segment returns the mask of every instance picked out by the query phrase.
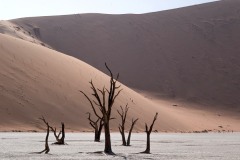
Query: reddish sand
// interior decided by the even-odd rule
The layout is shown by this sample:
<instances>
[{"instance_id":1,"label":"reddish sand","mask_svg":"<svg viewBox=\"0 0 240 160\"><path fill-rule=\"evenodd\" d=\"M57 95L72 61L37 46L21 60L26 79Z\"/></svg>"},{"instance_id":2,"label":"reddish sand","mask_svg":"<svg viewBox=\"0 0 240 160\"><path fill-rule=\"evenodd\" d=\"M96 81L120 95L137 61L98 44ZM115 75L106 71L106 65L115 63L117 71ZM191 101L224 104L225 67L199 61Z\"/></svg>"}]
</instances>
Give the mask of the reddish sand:
<instances>
[{"instance_id":1,"label":"reddish sand","mask_svg":"<svg viewBox=\"0 0 240 160\"><path fill-rule=\"evenodd\" d=\"M211 3L172 10L139 15L114 15L92 14L83 14L63 16L28 18L13 20L11 22L22 27L37 37L57 50L64 53L78 58L106 73L103 63L108 62L113 69L121 73L121 82L132 88L150 93L161 98L170 98L181 99L192 102L218 106L226 106L240 109L240 64L240 47L239 43L240 35L240 14L239 10L240 0L226 0Z\"/></svg>"},{"instance_id":2,"label":"reddish sand","mask_svg":"<svg viewBox=\"0 0 240 160\"><path fill-rule=\"evenodd\" d=\"M0 115L1 119L0 124L0 131L13 130L38 130L42 127L37 119L43 114L53 125L59 125L59 121L65 121L68 130L79 131L83 131L90 130L85 113L90 110L89 102L78 92L82 90L89 94L90 92L88 81L92 78L97 86L101 87L109 83L109 77L92 67L81 61L47 48L15 38L0 34L0 49L1 53L0 74L0 102L1 110ZM144 122L150 122L155 112L159 112L159 118L154 129L161 131L189 131L209 129L223 130L217 126L223 126L225 130L240 130L238 123L240 120L224 111L210 112L188 108L180 103L174 107L175 102L168 101L151 101L123 85L123 91L113 108L116 109L121 105L128 103L131 108L129 114L128 125L132 117L140 119L136 129L143 132ZM118 120L112 120L113 129L116 130L118 125ZM118 118L115 109L112 115Z\"/></svg>"},{"instance_id":3,"label":"reddish sand","mask_svg":"<svg viewBox=\"0 0 240 160\"><path fill-rule=\"evenodd\" d=\"M116 108L129 102L130 110L128 125L133 117L140 117L136 130L143 131L145 122L150 122L155 112L159 112L159 118L154 129L161 131L181 132L209 130L218 131L229 130L240 131L239 123L240 119L240 87L240 65L239 44L240 34L239 30L240 24L239 18L240 14L238 7L240 2L236 0L229 0L173 10L140 15L112 15L90 14L49 17L29 18L6 21L0 21L0 34L0 45L0 131L13 130L38 130L42 127L37 119L43 114L53 125L60 125L60 121L64 121L68 129L74 131L86 131L91 130L86 119L86 114L90 109L89 104L77 90L81 89L90 94L88 81L93 79L97 86L101 87L109 83L108 77L100 71L106 72L104 65L105 60L114 72L120 72L120 81L134 89L135 91L123 85L124 90L114 108ZM113 130L117 130L118 119L112 121ZM64 53L56 52L49 47ZM101 70L101 71L89 66L91 65ZM115 109L114 116L118 118ZM86 61L89 65L81 61Z\"/></svg>"}]
</instances>

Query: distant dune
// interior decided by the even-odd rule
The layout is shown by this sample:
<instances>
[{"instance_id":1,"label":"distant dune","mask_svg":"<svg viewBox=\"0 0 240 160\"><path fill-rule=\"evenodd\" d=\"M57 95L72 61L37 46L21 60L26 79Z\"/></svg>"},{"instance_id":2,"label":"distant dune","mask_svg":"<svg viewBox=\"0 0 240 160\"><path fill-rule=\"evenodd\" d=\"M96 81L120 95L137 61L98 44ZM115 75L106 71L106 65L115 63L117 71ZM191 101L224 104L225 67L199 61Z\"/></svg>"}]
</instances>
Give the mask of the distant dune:
<instances>
[{"instance_id":1,"label":"distant dune","mask_svg":"<svg viewBox=\"0 0 240 160\"><path fill-rule=\"evenodd\" d=\"M28 42L13 38L0 34L0 51L1 55L0 66L0 93L1 119L0 124L12 127L12 125L16 125L16 129L26 126L35 127L35 128L40 124L36 124L38 118L44 115L50 122L52 121L56 124L62 121L66 122L66 126L71 129L76 130L87 128L89 125L86 118L87 117L86 113L91 111L90 104L78 90L82 90L89 94L91 93L88 81L92 79L95 84L100 88L109 83L109 77L87 64L76 59L47 48L36 45ZM119 109L119 105L124 105L128 103L131 108L133 114L131 116L148 120L149 117L157 111L152 103L143 97L125 86L123 86L123 92L118 101L116 102L115 109ZM145 113L142 118L141 113Z\"/></svg>"},{"instance_id":2,"label":"distant dune","mask_svg":"<svg viewBox=\"0 0 240 160\"><path fill-rule=\"evenodd\" d=\"M61 121L65 121L69 126L69 131L90 130L85 114L89 109L89 104L77 90L81 89L90 93L88 81L93 79L99 87L108 83L108 77L99 70L107 73L103 62L107 62L114 72L120 72L120 81L129 87L123 86L124 90L115 107L129 103L132 111L129 117L139 117L141 121L137 126L136 130L143 131L145 121L149 122L154 112L159 111L159 121L156 125L156 129L160 131L171 131L175 132L201 130L231 130L240 131L239 121L240 109L240 47L239 43L240 35L240 1L234 0L228 0L167 11L138 15L120 15L86 14L45 17L26 18L0 22L0 44L0 105L1 113L0 130L10 130L14 128L22 130L41 129L36 119L43 114L56 125ZM118 121L113 120L113 129L117 131ZM17 37L12 38L6 35Z\"/></svg>"},{"instance_id":3,"label":"distant dune","mask_svg":"<svg viewBox=\"0 0 240 160\"><path fill-rule=\"evenodd\" d=\"M91 111L89 104L79 92L79 89L91 94L88 82L92 79L96 86L101 87L108 84L109 77L92 67L81 61L74 58L44 47L15 38L0 34L0 110L0 131L19 130L38 130L42 128L41 122L40 124L37 118L43 115L48 119L51 124L58 125L61 121L65 122L68 130L73 131L87 131L91 130L88 124L85 113ZM223 126L225 130L240 130L238 123L237 118L220 111L213 113L188 109L184 105L181 107L172 106L173 102L153 102L147 99L123 85L123 91L119 98L114 106L113 117L119 118L116 113L116 109L121 105L129 104L130 108L129 118L127 124L129 124L132 118L140 118L136 130L143 131L145 122L150 122L155 112L159 112L159 119L154 128L160 131L188 131L208 129L221 129L217 126ZM112 129L117 130L118 120L112 120ZM206 122L211 118L211 123ZM216 114L221 114L221 117Z\"/></svg>"},{"instance_id":4,"label":"distant dune","mask_svg":"<svg viewBox=\"0 0 240 160\"><path fill-rule=\"evenodd\" d=\"M120 72L122 76L120 81L132 88L163 98L172 98L219 106L228 106L240 108L240 53L240 47L239 43L240 35L240 1L236 0L221 1L167 11L138 15L114 15L92 14L83 14L63 16L28 18L12 20L11 22L16 24L33 33L38 27L39 31L39 39L53 48L66 54L76 57L105 72L104 66L102 65L105 61L109 63L113 69Z\"/></svg>"}]
</instances>

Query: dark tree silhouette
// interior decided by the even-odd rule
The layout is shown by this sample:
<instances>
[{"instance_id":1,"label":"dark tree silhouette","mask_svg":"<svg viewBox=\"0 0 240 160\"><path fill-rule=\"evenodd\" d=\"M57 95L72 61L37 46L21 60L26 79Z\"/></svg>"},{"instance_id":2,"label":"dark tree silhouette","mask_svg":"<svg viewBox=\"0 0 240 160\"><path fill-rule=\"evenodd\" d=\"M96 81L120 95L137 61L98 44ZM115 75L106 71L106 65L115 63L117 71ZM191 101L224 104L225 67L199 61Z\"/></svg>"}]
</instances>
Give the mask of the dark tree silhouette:
<instances>
[{"instance_id":1,"label":"dark tree silhouette","mask_svg":"<svg viewBox=\"0 0 240 160\"><path fill-rule=\"evenodd\" d=\"M132 130L133 130L134 126L138 120L138 117L137 119L133 120L135 119L132 119L132 123L129 131L127 142L127 146L130 146L130 142Z\"/></svg>"},{"instance_id":2,"label":"dark tree silhouette","mask_svg":"<svg viewBox=\"0 0 240 160\"><path fill-rule=\"evenodd\" d=\"M117 111L121 118L121 124L119 124L119 128L118 126L121 135L122 137L122 145L125 146L130 146L131 133L132 133L133 128L136 123L138 119L138 118L134 120L132 118L132 122L129 132L127 141L126 143L125 132L125 124L128 111L129 107L128 108L128 103L125 107L125 109L121 108L123 107L121 106L120 105L121 111L117 110Z\"/></svg>"},{"instance_id":3,"label":"dark tree silhouette","mask_svg":"<svg viewBox=\"0 0 240 160\"><path fill-rule=\"evenodd\" d=\"M145 131L147 134L147 143L146 150L144 152L140 152L143 153L150 154L150 135L152 131L153 126L157 118L158 114L157 112L154 117L153 121L149 129L148 130L148 126L145 122Z\"/></svg>"},{"instance_id":4,"label":"dark tree silhouette","mask_svg":"<svg viewBox=\"0 0 240 160\"><path fill-rule=\"evenodd\" d=\"M53 132L56 139L56 142L54 144L60 145L64 145L65 143L64 139L65 141L65 126L63 122L61 124L61 129L57 135L57 133L56 128L54 128L51 126L49 126L52 132ZM60 136L61 134L61 138L59 138Z\"/></svg>"},{"instance_id":5,"label":"dark tree silhouette","mask_svg":"<svg viewBox=\"0 0 240 160\"><path fill-rule=\"evenodd\" d=\"M92 81L89 82L91 86L92 91L93 91L92 95L95 100L91 100L83 91L80 91L86 98L90 103L95 115L99 118L103 118L104 127L105 133L105 147L104 152L107 154L114 154L111 147L111 143L110 128L109 122L111 119L112 108L115 101L115 100L118 96L122 90L120 85L118 87L116 84L119 77L119 75L118 73L116 79L114 79L113 74L105 62L105 65L107 69L110 73L110 85L109 89L105 88L105 85L101 90L95 87ZM101 117L98 113L95 108L96 106L101 114ZM106 99L106 95L107 97L107 102ZM106 94L107 92L107 96Z\"/></svg>"},{"instance_id":6,"label":"dark tree silhouette","mask_svg":"<svg viewBox=\"0 0 240 160\"><path fill-rule=\"evenodd\" d=\"M48 154L50 150L48 143L49 131L49 129L50 127L48 123L42 115L42 117L38 119L42 120L46 125L47 127L47 134L45 140L45 149L42 151L40 152L36 152L40 154L44 152L46 153L44 154Z\"/></svg>"},{"instance_id":7,"label":"dark tree silhouette","mask_svg":"<svg viewBox=\"0 0 240 160\"><path fill-rule=\"evenodd\" d=\"M117 111L121 118L121 124L119 124L119 128L118 126L121 135L122 137L122 145L125 146L126 146L125 131L125 126L126 118L128 110L129 109L128 105L128 103L125 107L124 111L121 105L120 107L121 109L121 113L118 109Z\"/></svg>"},{"instance_id":8,"label":"dark tree silhouette","mask_svg":"<svg viewBox=\"0 0 240 160\"><path fill-rule=\"evenodd\" d=\"M97 120L95 121L91 119L91 115L88 111L87 115L88 113L88 117L89 123L92 127L94 130L95 134L94 141L96 142L100 142L101 133L104 123L103 124L103 119L98 117L97 116Z\"/></svg>"}]
</instances>

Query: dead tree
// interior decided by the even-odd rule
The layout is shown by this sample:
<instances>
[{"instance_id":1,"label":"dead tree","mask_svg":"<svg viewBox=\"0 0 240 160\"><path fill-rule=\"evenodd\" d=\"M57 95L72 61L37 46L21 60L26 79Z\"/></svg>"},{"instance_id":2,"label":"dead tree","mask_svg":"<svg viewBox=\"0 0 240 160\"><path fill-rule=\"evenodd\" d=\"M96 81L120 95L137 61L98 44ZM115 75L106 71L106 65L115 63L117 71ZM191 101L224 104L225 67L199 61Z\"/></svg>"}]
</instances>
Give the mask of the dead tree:
<instances>
[{"instance_id":1,"label":"dead tree","mask_svg":"<svg viewBox=\"0 0 240 160\"><path fill-rule=\"evenodd\" d=\"M125 146L126 146L125 131L125 126L126 118L128 110L129 109L128 105L128 103L125 107L124 111L121 105L120 107L121 109L121 113L118 109L117 111L121 118L121 124L119 124L119 131L122 137L122 145Z\"/></svg>"},{"instance_id":2,"label":"dead tree","mask_svg":"<svg viewBox=\"0 0 240 160\"><path fill-rule=\"evenodd\" d=\"M115 80L113 76L113 74L105 62L105 65L107 69L110 73L110 84L109 89L105 88L105 85L101 90L95 87L92 81L90 81L91 88L93 93L92 94L94 100L92 100L82 91L80 91L86 98L90 103L94 113L98 118L103 118L104 127L105 133L105 147L104 152L107 154L114 154L111 147L111 143L110 128L109 122L111 119L111 113L113 105L116 99L122 90L120 85L118 87L116 84L119 77L119 73L116 78ZM98 113L95 107L97 107L99 112L100 112L101 116ZM107 100L106 101L106 97L107 95Z\"/></svg>"},{"instance_id":3,"label":"dead tree","mask_svg":"<svg viewBox=\"0 0 240 160\"><path fill-rule=\"evenodd\" d=\"M138 119L133 120L132 118L132 121L131 128L130 128L127 141L126 143L125 134L125 124L128 111L129 107L128 108L128 103L125 107L124 111L121 105L120 107L121 109L121 111L117 110L117 111L121 118L121 124L119 124L119 128L118 126L121 135L122 137L122 145L125 146L130 146L131 133L135 124L136 123Z\"/></svg>"},{"instance_id":4,"label":"dead tree","mask_svg":"<svg viewBox=\"0 0 240 160\"><path fill-rule=\"evenodd\" d=\"M148 130L148 126L145 122L145 131L147 134L147 143L146 150L144 152L140 152L143 153L150 154L150 135L152 131L153 126L157 118L158 114L157 112L154 117L153 121L149 129Z\"/></svg>"},{"instance_id":5,"label":"dead tree","mask_svg":"<svg viewBox=\"0 0 240 160\"><path fill-rule=\"evenodd\" d=\"M132 130L133 130L134 126L138 120L138 117L137 119L133 120L135 119L132 119L132 123L129 131L127 142L127 146L130 146L130 142Z\"/></svg>"},{"instance_id":6,"label":"dead tree","mask_svg":"<svg viewBox=\"0 0 240 160\"><path fill-rule=\"evenodd\" d=\"M51 126L49 126L51 130L54 134L56 141L54 144L60 145L64 145L65 143L64 139L65 141L65 126L63 122L61 124L61 129L57 135L57 133L56 128L54 128ZM61 134L61 138L59 138L60 136Z\"/></svg>"},{"instance_id":7,"label":"dead tree","mask_svg":"<svg viewBox=\"0 0 240 160\"><path fill-rule=\"evenodd\" d=\"M101 132L104 124L103 123L103 119L101 118L97 118L97 120L95 121L91 119L91 115L88 111L87 115L88 113L88 117L89 123L92 127L94 130L95 134L94 141L96 142L100 142Z\"/></svg>"},{"instance_id":8,"label":"dead tree","mask_svg":"<svg viewBox=\"0 0 240 160\"><path fill-rule=\"evenodd\" d=\"M42 118L38 118L41 120L46 124L47 128L47 134L45 140L45 149L42 151L37 153L39 153L40 154L44 152L46 153L44 154L48 154L50 150L48 143L49 131L50 125L49 127L48 121L47 123L45 119L42 115Z\"/></svg>"}]
</instances>

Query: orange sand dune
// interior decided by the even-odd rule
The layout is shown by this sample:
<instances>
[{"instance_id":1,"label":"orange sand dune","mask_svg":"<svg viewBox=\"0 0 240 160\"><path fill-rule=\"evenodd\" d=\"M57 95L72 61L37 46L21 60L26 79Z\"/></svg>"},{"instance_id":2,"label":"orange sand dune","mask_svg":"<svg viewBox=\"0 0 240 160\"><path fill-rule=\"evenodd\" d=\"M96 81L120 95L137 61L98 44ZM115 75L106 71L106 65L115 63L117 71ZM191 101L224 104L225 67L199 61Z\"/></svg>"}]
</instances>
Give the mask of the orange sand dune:
<instances>
[{"instance_id":1,"label":"orange sand dune","mask_svg":"<svg viewBox=\"0 0 240 160\"><path fill-rule=\"evenodd\" d=\"M60 121L64 121L69 131L86 131L91 130L86 119L86 113L91 109L88 103L78 90L82 90L90 94L88 81L93 79L97 86L102 87L110 82L108 78L103 72L107 73L103 62L107 62L114 72L120 72L120 81L135 90L135 91L123 85L124 90L115 105L114 116L118 118L116 110L119 106L128 103L131 108L128 123L129 124L132 117L140 119L135 130L143 131L145 122L150 122L155 112L159 112L159 118L155 127L159 131L185 132L189 131L202 130L240 131L240 98L240 47L239 43L240 35L240 14L239 10L240 0L228 0L172 10L139 15L116 15L88 14L61 16L26 18L0 22L0 44L0 131L13 130L38 130L42 127L37 118L43 115L54 125L59 125ZM112 121L113 130L117 130L118 119Z\"/></svg>"},{"instance_id":2,"label":"orange sand dune","mask_svg":"<svg viewBox=\"0 0 240 160\"><path fill-rule=\"evenodd\" d=\"M106 73L103 63L108 62L114 70L118 71L122 74L121 81L130 87L150 94L162 98L179 99L191 102L215 106L227 106L231 110L240 109L240 53L240 47L239 43L240 35L240 14L239 10L240 0L226 0L211 3L172 10L139 15L114 15L92 14L82 14L63 16L28 18L12 20L11 22L22 27L33 34L37 33L38 38L55 49L64 53L78 58Z\"/></svg>"},{"instance_id":3,"label":"orange sand dune","mask_svg":"<svg viewBox=\"0 0 240 160\"><path fill-rule=\"evenodd\" d=\"M100 87L109 83L109 77L96 69L79 60L47 48L25 41L0 34L0 110L0 131L13 130L38 130L42 128L41 122L40 124L37 118L43 115L48 119L51 124L58 125L60 121L65 121L68 130L77 131L84 131L91 130L86 119L86 114L90 109L88 102L79 92L81 89L90 95L90 91L88 81L92 78L96 85ZM116 131L118 124L118 117L115 110L121 105L129 103L130 109L128 124L132 117L139 117L140 119L135 130L143 131L145 122L150 122L155 112L159 112L159 118L156 124L155 128L160 131L188 131L208 129L222 129L217 126L223 126L225 130L240 130L238 123L239 119L231 115L223 114L219 111L215 113L190 109L180 105L178 107L174 106L172 102L158 101L157 102L151 101L123 85L123 91L115 105L113 113L117 120L112 121L112 128ZM220 117L218 114L222 114Z\"/></svg>"}]
</instances>

